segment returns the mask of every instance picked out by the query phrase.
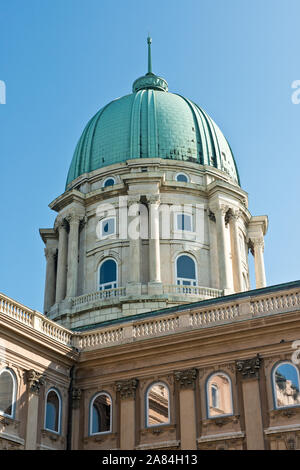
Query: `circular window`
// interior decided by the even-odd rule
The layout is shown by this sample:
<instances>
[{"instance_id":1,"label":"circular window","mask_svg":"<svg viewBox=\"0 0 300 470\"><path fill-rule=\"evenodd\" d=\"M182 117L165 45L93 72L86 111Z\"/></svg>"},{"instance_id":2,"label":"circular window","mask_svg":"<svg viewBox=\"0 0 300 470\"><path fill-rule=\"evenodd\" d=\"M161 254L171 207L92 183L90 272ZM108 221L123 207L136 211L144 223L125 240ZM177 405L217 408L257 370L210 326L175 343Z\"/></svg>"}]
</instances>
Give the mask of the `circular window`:
<instances>
[{"instance_id":1,"label":"circular window","mask_svg":"<svg viewBox=\"0 0 300 470\"><path fill-rule=\"evenodd\" d=\"M187 175L183 173L178 173L175 178L177 180L175 181L181 182L185 182L185 183L189 182L189 179Z\"/></svg>"},{"instance_id":2,"label":"circular window","mask_svg":"<svg viewBox=\"0 0 300 470\"><path fill-rule=\"evenodd\" d=\"M106 187L113 186L115 183L115 179L111 177L108 177L110 178L105 179L102 186L105 188Z\"/></svg>"}]
</instances>

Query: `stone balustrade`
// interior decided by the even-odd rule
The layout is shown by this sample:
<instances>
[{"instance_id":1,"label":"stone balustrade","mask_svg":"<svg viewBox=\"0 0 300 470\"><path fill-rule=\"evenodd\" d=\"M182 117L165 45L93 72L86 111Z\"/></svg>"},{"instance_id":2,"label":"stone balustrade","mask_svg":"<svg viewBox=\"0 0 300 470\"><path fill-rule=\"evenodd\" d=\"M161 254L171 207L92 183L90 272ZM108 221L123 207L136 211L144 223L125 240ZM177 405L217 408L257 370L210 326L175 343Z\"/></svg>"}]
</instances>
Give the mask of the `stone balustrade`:
<instances>
[{"instance_id":1,"label":"stone balustrade","mask_svg":"<svg viewBox=\"0 0 300 470\"><path fill-rule=\"evenodd\" d=\"M50 320L42 314L19 303L0 293L0 315L3 314L8 316L17 321L42 333L65 345L70 346L72 345L72 337L73 333L69 330Z\"/></svg>"},{"instance_id":2,"label":"stone balustrade","mask_svg":"<svg viewBox=\"0 0 300 470\"><path fill-rule=\"evenodd\" d=\"M219 297L223 295L223 291L217 289L205 287L197 286L174 285L163 285L163 292L169 294L192 295L206 299L215 298Z\"/></svg>"},{"instance_id":3,"label":"stone balustrade","mask_svg":"<svg viewBox=\"0 0 300 470\"><path fill-rule=\"evenodd\" d=\"M203 305L178 306L178 311L172 314L166 310L150 313L147 319L144 313L142 319L129 319L116 326L107 326L84 332L73 332L48 319L43 315L16 302L0 293L0 320L2 315L9 317L67 346L74 346L83 351L88 349L109 347L121 344L149 339L158 336L168 335L183 332L189 330L199 329L231 323L242 320L292 312L300 309L300 287L291 290L261 293L250 292L228 298L216 299L216 303L204 300Z\"/></svg>"},{"instance_id":4,"label":"stone balustrade","mask_svg":"<svg viewBox=\"0 0 300 470\"><path fill-rule=\"evenodd\" d=\"M116 297L125 296L126 292L126 288L124 287L117 287L117 288L102 290L92 293L82 295L78 297L75 297L72 302L73 306L81 305L86 303L90 303L90 302L112 298Z\"/></svg>"}]
</instances>

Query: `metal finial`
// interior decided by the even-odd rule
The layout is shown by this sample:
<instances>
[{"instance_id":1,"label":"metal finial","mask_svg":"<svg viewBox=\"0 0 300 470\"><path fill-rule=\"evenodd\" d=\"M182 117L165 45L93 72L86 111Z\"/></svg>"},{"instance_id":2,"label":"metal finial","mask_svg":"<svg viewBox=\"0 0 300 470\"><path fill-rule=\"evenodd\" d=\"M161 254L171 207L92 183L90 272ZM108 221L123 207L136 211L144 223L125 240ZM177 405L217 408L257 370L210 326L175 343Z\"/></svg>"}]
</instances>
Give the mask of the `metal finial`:
<instances>
[{"instance_id":1,"label":"metal finial","mask_svg":"<svg viewBox=\"0 0 300 470\"><path fill-rule=\"evenodd\" d=\"M147 39L148 47L148 74L151 74L152 72L152 68L151 51L151 47L152 39L149 34Z\"/></svg>"}]
</instances>

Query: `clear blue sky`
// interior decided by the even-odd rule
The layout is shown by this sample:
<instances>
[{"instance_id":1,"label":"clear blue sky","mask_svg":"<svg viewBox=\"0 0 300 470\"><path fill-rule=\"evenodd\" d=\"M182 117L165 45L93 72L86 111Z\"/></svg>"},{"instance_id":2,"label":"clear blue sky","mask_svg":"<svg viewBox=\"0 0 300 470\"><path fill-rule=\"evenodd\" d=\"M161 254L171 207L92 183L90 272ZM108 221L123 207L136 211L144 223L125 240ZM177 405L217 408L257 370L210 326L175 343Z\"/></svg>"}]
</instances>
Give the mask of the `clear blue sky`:
<instances>
[{"instance_id":1,"label":"clear blue sky","mask_svg":"<svg viewBox=\"0 0 300 470\"><path fill-rule=\"evenodd\" d=\"M299 200L300 105L293 105L291 83L300 78L299 41L300 0L150 0L0 0L0 79L5 81L7 88L7 103L0 106L1 210L0 251L0 291L38 310L42 310L45 273L43 243L37 230L41 227L52 227L55 216L47 205L63 192L68 169L75 146L84 126L95 112L109 101L130 92L133 80L147 71L146 38L149 30L153 39L153 71L167 79L170 90L187 96L206 110L221 128L230 143L236 158L243 188L249 193L250 209L252 215L269 215L269 231L266 238L265 259L268 285L299 279L299 233L300 229Z\"/></svg>"}]
</instances>

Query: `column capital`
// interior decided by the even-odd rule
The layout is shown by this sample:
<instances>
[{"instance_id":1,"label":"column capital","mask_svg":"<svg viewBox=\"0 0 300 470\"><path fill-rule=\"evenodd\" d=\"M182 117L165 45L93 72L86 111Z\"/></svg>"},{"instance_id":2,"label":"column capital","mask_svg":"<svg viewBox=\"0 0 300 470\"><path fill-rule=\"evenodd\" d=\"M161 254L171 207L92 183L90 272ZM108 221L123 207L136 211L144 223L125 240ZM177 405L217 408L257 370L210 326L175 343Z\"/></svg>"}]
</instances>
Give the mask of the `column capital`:
<instances>
[{"instance_id":1,"label":"column capital","mask_svg":"<svg viewBox=\"0 0 300 470\"><path fill-rule=\"evenodd\" d=\"M216 213L220 213L224 217L230 208L230 206L226 204L219 202L215 202L210 204L209 203L208 209L215 214Z\"/></svg>"},{"instance_id":2,"label":"column capital","mask_svg":"<svg viewBox=\"0 0 300 470\"><path fill-rule=\"evenodd\" d=\"M242 211L240 209L236 208L230 208L231 216L231 218L235 221L236 221L241 217L242 213Z\"/></svg>"},{"instance_id":3,"label":"column capital","mask_svg":"<svg viewBox=\"0 0 300 470\"><path fill-rule=\"evenodd\" d=\"M120 381L116 382L116 390L121 393L120 394L121 399L134 398L135 398L136 390L138 386L138 379L134 378L133 379L125 380Z\"/></svg>"},{"instance_id":4,"label":"column capital","mask_svg":"<svg viewBox=\"0 0 300 470\"><path fill-rule=\"evenodd\" d=\"M45 385L45 379L41 374L37 372L33 369L31 369L25 372L25 379L29 387L30 392L39 395L40 390L41 386Z\"/></svg>"},{"instance_id":5,"label":"column capital","mask_svg":"<svg viewBox=\"0 0 300 470\"><path fill-rule=\"evenodd\" d=\"M188 369L181 371L177 371L174 373L175 379L178 382L181 389L193 388L194 389L197 376L197 369L193 368L192 369Z\"/></svg>"},{"instance_id":6,"label":"column capital","mask_svg":"<svg viewBox=\"0 0 300 470\"><path fill-rule=\"evenodd\" d=\"M48 262L49 261L50 261L55 258L55 257L57 253L57 248L53 247L46 247L44 250L45 256Z\"/></svg>"},{"instance_id":7,"label":"column capital","mask_svg":"<svg viewBox=\"0 0 300 470\"><path fill-rule=\"evenodd\" d=\"M140 195L128 195L127 202L128 206L135 204L140 204L140 197L141 199Z\"/></svg>"},{"instance_id":8,"label":"column capital","mask_svg":"<svg viewBox=\"0 0 300 470\"><path fill-rule=\"evenodd\" d=\"M147 202L152 205L156 205L159 206L160 204L160 194L151 194L149 195L150 194L146 195Z\"/></svg>"},{"instance_id":9,"label":"column capital","mask_svg":"<svg viewBox=\"0 0 300 470\"><path fill-rule=\"evenodd\" d=\"M264 251L264 237L262 236L256 236L258 237L253 237L249 238L249 242L248 242L251 253L254 255L256 247L257 248L262 248L262 251Z\"/></svg>"},{"instance_id":10,"label":"column capital","mask_svg":"<svg viewBox=\"0 0 300 470\"><path fill-rule=\"evenodd\" d=\"M84 219L84 215L82 214L78 214L78 213L74 211L75 212L71 212L66 215L65 219L68 221L69 225L74 225L72 224L79 225Z\"/></svg>"},{"instance_id":11,"label":"column capital","mask_svg":"<svg viewBox=\"0 0 300 470\"><path fill-rule=\"evenodd\" d=\"M67 229L67 223L65 217L59 216L58 216L55 221L54 226L55 230L60 231L62 229Z\"/></svg>"},{"instance_id":12,"label":"column capital","mask_svg":"<svg viewBox=\"0 0 300 470\"><path fill-rule=\"evenodd\" d=\"M262 360L258 353L257 356L253 358L241 360L237 360L236 363L236 369L239 373L243 380L244 379L259 378L259 372L261 365Z\"/></svg>"}]
</instances>

